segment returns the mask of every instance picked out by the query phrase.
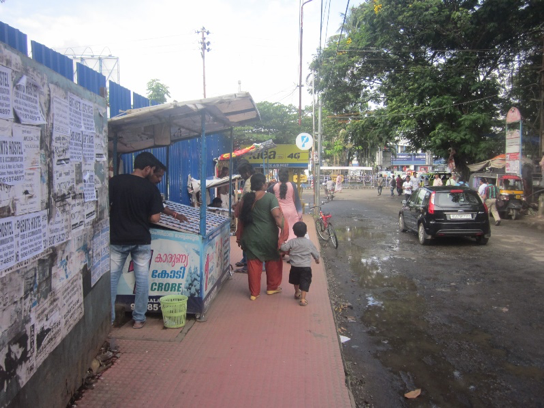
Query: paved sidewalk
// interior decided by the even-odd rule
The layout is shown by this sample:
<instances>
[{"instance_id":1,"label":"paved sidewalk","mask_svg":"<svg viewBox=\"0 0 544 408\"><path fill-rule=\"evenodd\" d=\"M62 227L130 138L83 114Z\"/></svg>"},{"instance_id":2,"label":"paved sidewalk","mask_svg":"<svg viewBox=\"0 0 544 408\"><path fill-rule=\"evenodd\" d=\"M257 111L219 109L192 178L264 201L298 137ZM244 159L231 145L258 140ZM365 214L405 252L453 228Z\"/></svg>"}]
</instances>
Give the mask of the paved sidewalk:
<instances>
[{"instance_id":1,"label":"paved sidewalk","mask_svg":"<svg viewBox=\"0 0 544 408\"><path fill-rule=\"evenodd\" d=\"M185 329L162 329L162 320L151 318L142 330L132 330L129 324L110 333L120 347L121 356L114 366L104 373L94 390L87 391L77 406L82 407L247 407L352 407L352 402L346 384L339 342L328 295L327 282L323 265L312 264L313 280L308 297L308 307L301 307L293 297L294 291L288 283L289 264L284 263L282 293L268 296L266 292L264 274L261 295L255 302L250 301L246 274L235 273L232 279L225 283L207 314L207 322L188 324ZM312 241L319 246L313 221L309 215L304 215ZM241 259L241 252L231 236L231 264Z\"/></svg>"}]
</instances>

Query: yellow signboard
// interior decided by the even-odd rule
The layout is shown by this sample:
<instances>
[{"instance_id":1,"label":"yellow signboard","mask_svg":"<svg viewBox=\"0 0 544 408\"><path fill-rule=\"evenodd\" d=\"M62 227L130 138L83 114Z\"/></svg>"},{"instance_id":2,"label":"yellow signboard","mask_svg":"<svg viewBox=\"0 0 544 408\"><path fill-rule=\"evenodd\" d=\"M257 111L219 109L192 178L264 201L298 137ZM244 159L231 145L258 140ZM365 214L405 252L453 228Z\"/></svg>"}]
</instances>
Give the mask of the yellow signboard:
<instances>
[{"instance_id":1,"label":"yellow signboard","mask_svg":"<svg viewBox=\"0 0 544 408\"><path fill-rule=\"evenodd\" d=\"M263 159L267 166L290 167L307 167L309 160L309 151L302 151L294 144L279 144L274 148L254 154L248 157L249 162L252 164L263 165Z\"/></svg>"}]
</instances>

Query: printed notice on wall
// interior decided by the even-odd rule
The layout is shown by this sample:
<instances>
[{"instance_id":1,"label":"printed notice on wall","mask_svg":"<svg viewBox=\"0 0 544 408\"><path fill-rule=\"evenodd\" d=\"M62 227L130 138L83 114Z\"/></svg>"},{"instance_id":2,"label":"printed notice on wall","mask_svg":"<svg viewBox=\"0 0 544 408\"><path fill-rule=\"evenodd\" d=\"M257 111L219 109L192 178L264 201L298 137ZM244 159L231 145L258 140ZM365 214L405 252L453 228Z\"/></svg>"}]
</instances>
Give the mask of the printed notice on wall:
<instances>
[{"instance_id":1,"label":"printed notice on wall","mask_svg":"<svg viewBox=\"0 0 544 408\"><path fill-rule=\"evenodd\" d=\"M83 190L84 192L84 196L85 202L94 201L98 200L97 199L96 195L95 182L94 180L95 176L94 172L86 172L86 173L83 178L84 182Z\"/></svg>"},{"instance_id":2,"label":"printed notice on wall","mask_svg":"<svg viewBox=\"0 0 544 408\"><path fill-rule=\"evenodd\" d=\"M86 162L95 162L95 140L94 142L95 132L82 131L82 148L83 160Z\"/></svg>"},{"instance_id":3,"label":"printed notice on wall","mask_svg":"<svg viewBox=\"0 0 544 408\"><path fill-rule=\"evenodd\" d=\"M94 138L95 146L95 153L96 161L106 161L106 152L104 139L105 139L103 135L99 133L96 133Z\"/></svg>"},{"instance_id":4,"label":"printed notice on wall","mask_svg":"<svg viewBox=\"0 0 544 408\"><path fill-rule=\"evenodd\" d=\"M12 82L11 77L11 69L7 68L3 66L0 66L0 119L13 119L12 102L12 95L11 86Z\"/></svg>"},{"instance_id":5,"label":"printed notice on wall","mask_svg":"<svg viewBox=\"0 0 544 408\"><path fill-rule=\"evenodd\" d=\"M84 309L83 306L83 288L81 276L77 274L69 280L61 289L59 298L61 301L61 307L63 323L63 333L62 337L66 336L83 316Z\"/></svg>"},{"instance_id":6,"label":"printed notice on wall","mask_svg":"<svg viewBox=\"0 0 544 408\"><path fill-rule=\"evenodd\" d=\"M109 253L109 236L110 238L109 220L106 219L99 222L95 225L92 241L92 245L93 253L92 258L91 281L91 286L94 286L101 276L110 270Z\"/></svg>"},{"instance_id":7,"label":"printed notice on wall","mask_svg":"<svg viewBox=\"0 0 544 408\"><path fill-rule=\"evenodd\" d=\"M69 151L70 155L70 162L82 162L83 156L82 133L81 131L71 130L70 139Z\"/></svg>"},{"instance_id":8,"label":"printed notice on wall","mask_svg":"<svg viewBox=\"0 0 544 408\"><path fill-rule=\"evenodd\" d=\"M0 183L11 185L14 185L23 182L25 173L25 166L24 159L25 155L24 142L22 138L12 138L0 137Z\"/></svg>"},{"instance_id":9,"label":"printed notice on wall","mask_svg":"<svg viewBox=\"0 0 544 408\"><path fill-rule=\"evenodd\" d=\"M70 123L70 131L79 131L83 130L82 113L82 99L73 94L69 93L69 97L68 99L69 105L69 109L70 117L69 115Z\"/></svg>"},{"instance_id":10,"label":"printed notice on wall","mask_svg":"<svg viewBox=\"0 0 544 408\"><path fill-rule=\"evenodd\" d=\"M94 112L93 104L85 100L81 100L81 106L82 120L83 130L85 131L95 133Z\"/></svg>"},{"instance_id":11,"label":"printed notice on wall","mask_svg":"<svg viewBox=\"0 0 544 408\"><path fill-rule=\"evenodd\" d=\"M58 203L53 209L53 216L48 225L48 246L50 247L58 245L66 241L70 238L71 224L70 225L71 219L70 213L71 207L69 200Z\"/></svg>"},{"instance_id":12,"label":"printed notice on wall","mask_svg":"<svg viewBox=\"0 0 544 408\"><path fill-rule=\"evenodd\" d=\"M68 153L70 142L70 125L69 106L68 102L58 97L54 97L52 105L53 128L52 137L52 148L55 158L67 158L69 154Z\"/></svg>"},{"instance_id":13,"label":"printed notice on wall","mask_svg":"<svg viewBox=\"0 0 544 408\"><path fill-rule=\"evenodd\" d=\"M4 276L2 272L4 270L15 264L16 256L16 249L15 232L14 217L4 218L0 219L0 273L0 277Z\"/></svg>"},{"instance_id":14,"label":"printed notice on wall","mask_svg":"<svg viewBox=\"0 0 544 408\"><path fill-rule=\"evenodd\" d=\"M23 75L15 86L14 90L13 107L22 124L31 124L36 125L41 124L45 124L46 122L42 114L39 104L39 99L40 87L37 82Z\"/></svg>"},{"instance_id":15,"label":"printed notice on wall","mask_svg":"<svg viewBox=\"0 0 544 408\"><path fill-rule=\"evenodd\" d=\"M75 170L73 165L69 163L69 159L65 158L65 159L55 159L53 166L53 181L54 193L59 197L65 195L70 195L75 189Z\"/></svg>"},{"instance_id":16,"label":"printed notice on wall","mask_svg":"<svg viewBox=\"0 0 544 408\"><path fill-rule=\"evenodd\" d=\"M36 364L38 368L48 355L55 349L62 339L62 326L61 313L59 305L58 293L51 292L46 301L40 304L35 310L36 342Z\"/></svg>"},{"instance_id":17,"label":"printed notice on wall","mask_svg":"<svg viewBox=\"0 0 544 408\"><path fill-rule=\"evenodd\" d=\"M39 127L15 124L13 124L13 137L17 139L22 139L24 142L25 168L37 168L40 164L40 138L41 130Z\"/></svg>"},{"instance_id":18,"label":"printed notice on wall","mask_svg":"<svg viewBox=\"0 0 544 408\"><path fill-rule=\"evenodd\" d=\"M82 194L77 194L72 197L71 212L71 231L74 232L81 230L84 228L85 219L83 206L84 202Z\"/></svg>"},{"instance_id":19,"label":"printed notice on wall","mask_svg":"<svg viewBox=\"0 0 544 408\"><path fill-rule=\"evenodd\" d=\"M44 251L42 233L42 214L38 212L29 214L23 216L17 217L15 224L19 234L19 261L23 261L30 258L35 255L39 254Z\"/></svg>"}]
</instances>

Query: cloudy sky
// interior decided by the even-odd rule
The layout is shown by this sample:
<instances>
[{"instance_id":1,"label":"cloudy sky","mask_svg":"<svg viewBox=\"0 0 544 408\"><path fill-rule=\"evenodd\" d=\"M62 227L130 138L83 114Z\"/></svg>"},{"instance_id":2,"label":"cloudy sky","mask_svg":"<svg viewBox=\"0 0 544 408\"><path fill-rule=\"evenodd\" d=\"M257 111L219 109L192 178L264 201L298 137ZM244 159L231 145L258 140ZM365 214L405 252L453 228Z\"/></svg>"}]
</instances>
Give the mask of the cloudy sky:
<instances>
[{"instance_id":1,"label":"cloudy sky","mask_svg":"<svg viewBox=\"0 0 544 408\"><path fill-rule=\"evenodd\" d=\"M20 30L33 40L64 54L77 55L111 55L120 58L120 84L145 97L147 82L154 77L170 87L171 98L180 101L198 99L203 97L202 66L199 44L200 35L195 32L204 26L210 33L207 37L211 51L206 53L206 96L210 97L237 92L241 80L241 89L251 93L256 102L267 101L298 106L299 50L299 0L206 0L202 1L170 0L143 1L137 0L49 0L6 0L0 7L0 21ZM308 65L319 46L320 32L321 0L314 0L304 5L303 82L308 74ZM323 0L325 15L321 41L339 31L348 0ZM311 98L303 88L303 104L311 104ZM105 68L113 68L113 61L105 61ZM94 61L89 60L87 64L98 71ZM359 4L362 0L350 1L350 7Z\"/></svg>"}]
</instances>

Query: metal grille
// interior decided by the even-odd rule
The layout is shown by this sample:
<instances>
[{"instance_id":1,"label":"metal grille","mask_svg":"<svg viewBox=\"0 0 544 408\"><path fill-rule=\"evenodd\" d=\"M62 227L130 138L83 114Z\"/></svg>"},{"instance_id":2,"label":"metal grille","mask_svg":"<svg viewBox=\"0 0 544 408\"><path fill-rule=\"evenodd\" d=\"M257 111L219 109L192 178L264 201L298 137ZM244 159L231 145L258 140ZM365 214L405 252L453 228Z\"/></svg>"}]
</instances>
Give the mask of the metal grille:
<instances>
[{"instance_id":1,"label":"metal grille","mask_svg":"<svg viewBox=\"0 0 544 408\"><path fill-rule=\"evenodd\" d=\"M161 220L156 224L174 230L188 233L199 234L200 226L200 209L198 208L188 206L170 201L166 201L165 205L174 211L187 217L188 222L181 222L171 217L161 213ZM206 214L206 235L223 224L229 219L227 218L208 211Z\"/></svg>"}]
</instances>

